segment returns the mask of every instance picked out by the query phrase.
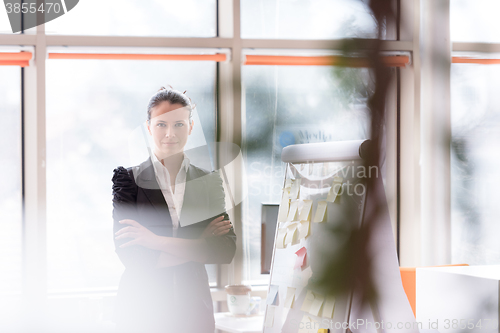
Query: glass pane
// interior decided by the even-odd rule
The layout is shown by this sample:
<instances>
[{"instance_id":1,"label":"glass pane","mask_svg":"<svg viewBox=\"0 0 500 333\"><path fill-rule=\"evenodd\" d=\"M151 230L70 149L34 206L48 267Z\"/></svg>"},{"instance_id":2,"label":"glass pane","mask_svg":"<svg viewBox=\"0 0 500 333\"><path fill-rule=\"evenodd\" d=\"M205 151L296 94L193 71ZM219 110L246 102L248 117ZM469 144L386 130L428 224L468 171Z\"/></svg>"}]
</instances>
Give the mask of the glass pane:
<instances>
[{"instance_id":1,"label":"glass pane","mask_svg":"<svg viewBox=\"0 0 500 333\"><path fill-rule=\"evenodd\" d=\"M2 229L0 236L0 290L1 300L5 300L5 294L20 294L22 286L22 188L21 124L21 69L16 66L0 66L0 154L1 158L0 171L2 178L0 189L0 218ZM0 308L3 314L10 307L9 303L5 309L5 304L0 301Z\"/></svg>"},{"instance_id":2,"label":"glass pane","mask_svg":"<svg viewBox=\"0 0 500 333\"><path fill-rule=\"evenodd\" d=\"M451 154L452 166L452 263L466 263L471 265L490 264L500 264L500 245L498 241L500 208L498 204L500 197L498 190L500 186L500 178L498 146L500 145L500 97L497 90L500 83L500 65L453 64L452 69L451 83L452 111L452 150Z\"/></svg>"},{"instance_id":3,"label":"glass pane","mask_svg":"<svg viewBox=\"0 0 500 333\"><path fill-rule=\"evenodd\" d=\"M113 169L120 165L126 167L137 165L148 158L147 150L134 151L134 144L143 142L141 136L134 136L142 123L146 120L147 105L150 97L162 86L171 85L187 94L197 106L197 113L194 117L195 124L208 140L215 136L215 62L201 62L74 60L48 60L47 65L47 189L48 278L49 290L117 287L123 266L114 251L111 192ZM215 282L215 267L207 266L210 272L210 281Z\"/></svg>"},{"instance_id":4,"label":"glass pane","mask_svg":"<svg viewBox=\"0 0 500 333\"><path fill-rule=\"evenodd\" d=\"M477 0L452 0L450 3L450 18L451 40L459 42L483 42L496 43L500 42L500 36L498 32L500 29L500 22L498 19L498 13L500 10L500 2L497 0L482 0L478 2Z\"/></svg>"},{"instance_id":5,"label":"glass pane","mask_svg":"<svg viewBox=\"0 0 500 333\"><path fill-rule=\"evenodd\" d=\"M64 15L46 24L46 34L93 35L163 36L178 37L214 37L216 33L216 0L185 0L181 1L173 0L136 0L112 1L87 0L79 2L77 6Z\"/></svg>"},{"instance_id":6,"label":"glass pane","mask_svg":"<svg viewBox=\"0 0 500 333\"><path fill-rule=\"evenodd\" d=\"M244 120L244 141L243 150L245 154L246 185L248 190L248 198L243 203L244 249L244 278L252 283L267 283L269 275L262 275L260 263L261 253L261 214L262 204L279 204L285 173L285 165L281 161L281 151L283 147L292 144L364 139L368 136L367 128L369 121L366 102L373 89L369 69L342 69L323 66L244 66L243 71L243 82L245 87L246 113Z\"/></svg>"},{"instance_id":7,"label":"glass pane","mask_svg":"<svg viewBox=\"0 0 500 333\"><path fill-rule=\"evenodd\" d=\"M312 0L308 1L286 0L241 0L241 29L243 38L310 39L331 39L351 37L366 38L376 38L376 25L365 2L360 0Z\"/></svg>"}]
</instances>

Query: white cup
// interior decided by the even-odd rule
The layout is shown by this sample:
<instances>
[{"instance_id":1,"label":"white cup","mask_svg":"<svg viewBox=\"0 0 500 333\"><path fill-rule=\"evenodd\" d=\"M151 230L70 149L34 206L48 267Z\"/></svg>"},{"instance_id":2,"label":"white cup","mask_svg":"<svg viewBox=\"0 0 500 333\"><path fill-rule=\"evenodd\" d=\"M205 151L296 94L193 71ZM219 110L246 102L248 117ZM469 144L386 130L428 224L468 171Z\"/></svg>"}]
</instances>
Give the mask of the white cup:
<instances>
[{"instance_id":1,"label":"white cup","mask_svg":"<svg viewBox=\"0 0 500 333\"><path fill-rule=\"evenodd\" d=\"M246 315L250 313L257 303L251 299L250 295L251 287L244 285L226 285L227 297L227 302L229 311L234 315Z\"/></svg>"}]
</instances>

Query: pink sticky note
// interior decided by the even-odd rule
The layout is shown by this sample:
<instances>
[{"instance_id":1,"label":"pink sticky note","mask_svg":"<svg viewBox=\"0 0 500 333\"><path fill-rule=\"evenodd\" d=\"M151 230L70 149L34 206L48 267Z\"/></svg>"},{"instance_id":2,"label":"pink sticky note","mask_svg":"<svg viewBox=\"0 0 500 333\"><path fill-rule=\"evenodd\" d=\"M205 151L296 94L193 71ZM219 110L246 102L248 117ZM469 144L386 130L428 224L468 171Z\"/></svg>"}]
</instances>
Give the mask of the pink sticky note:
<instances>
[{"instance_id":1,"label":"pink sticky note","mask_svg":"<svg viewBox=\"0 0 500 333\"><path fill-rule=\"evenodd\" d=\"M303 266L305 262L306 253L306 249L307 248L303 247L294 253L297 255L296 263L295 261L294 269L298 268Z\"/></svg>"}]
</instances>

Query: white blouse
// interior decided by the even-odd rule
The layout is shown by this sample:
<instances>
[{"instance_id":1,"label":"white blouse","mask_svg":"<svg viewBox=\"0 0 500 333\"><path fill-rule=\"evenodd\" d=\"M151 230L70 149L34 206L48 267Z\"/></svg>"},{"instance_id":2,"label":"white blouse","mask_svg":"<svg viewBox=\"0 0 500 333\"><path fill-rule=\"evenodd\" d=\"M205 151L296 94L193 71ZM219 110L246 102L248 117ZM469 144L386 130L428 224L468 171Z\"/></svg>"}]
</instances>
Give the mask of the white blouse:
<instances>
[{"instance_id":1,"label":"white blouse","mask_svg":"<svg viewBox=\"0 0 500 333\"><path fill-rule=\"evenodd\" d=\"M167 168L159 160L153 152L152 157L153 165L156 178L169 209L170 214L173 226L173 236L176 237L179 225L180 215L183 203L185 190L187 172L190 162L186 155L185 155L179 171L175 179L174 189L173 193L170 181L170 175Z\"/></svg>"}]
</instances>

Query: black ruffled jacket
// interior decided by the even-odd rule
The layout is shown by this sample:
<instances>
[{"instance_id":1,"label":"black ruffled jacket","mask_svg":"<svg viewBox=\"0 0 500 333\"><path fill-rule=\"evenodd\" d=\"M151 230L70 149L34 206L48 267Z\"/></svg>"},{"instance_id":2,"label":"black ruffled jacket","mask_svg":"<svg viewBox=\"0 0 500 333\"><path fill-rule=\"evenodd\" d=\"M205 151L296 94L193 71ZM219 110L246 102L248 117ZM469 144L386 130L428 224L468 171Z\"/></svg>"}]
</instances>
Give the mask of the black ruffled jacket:
<instances>
[{"instance_id":1,"label":"black ruffled jacket","mask_svg":"<svg viewBox=\"0 0 500 333\"><path fill-rule=\"evenodd\" d=\"M214 331L213 309L207 274L204 264L192 261L177 266L155 269L161 251L152 250L142 246L118 247L131 239L115 240L115 250L125 267L119 286L115 309L115 320L118 332L210 332ZM126 226L117 222L123 219L133 219L160 236L172 236L172 223L166 202L156 180L151 158L138 166L126 169L120 166L113 170L113 208L114 232ZM229 219L224 209L224 193L220 176L190 165L187 172L187 180L181 219L191 225L178 228L177 237L193 239L198 238L209 223L215 218L222 215ZM228 264L232 261L236 248L236 236L232 230L224 236L206 238L209 245L209 263Z\"/></svg>"}]
</instances>

